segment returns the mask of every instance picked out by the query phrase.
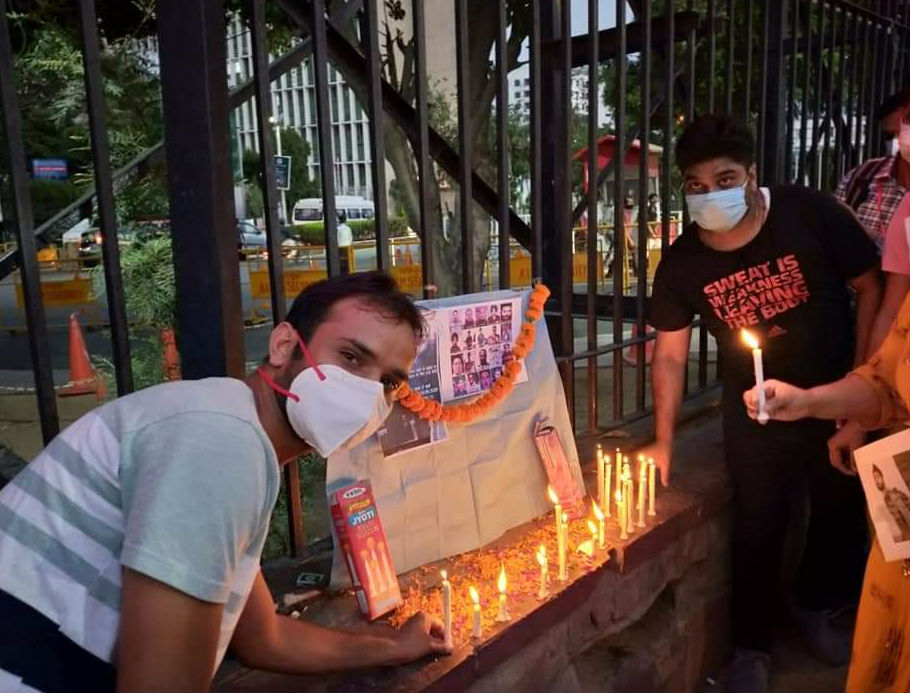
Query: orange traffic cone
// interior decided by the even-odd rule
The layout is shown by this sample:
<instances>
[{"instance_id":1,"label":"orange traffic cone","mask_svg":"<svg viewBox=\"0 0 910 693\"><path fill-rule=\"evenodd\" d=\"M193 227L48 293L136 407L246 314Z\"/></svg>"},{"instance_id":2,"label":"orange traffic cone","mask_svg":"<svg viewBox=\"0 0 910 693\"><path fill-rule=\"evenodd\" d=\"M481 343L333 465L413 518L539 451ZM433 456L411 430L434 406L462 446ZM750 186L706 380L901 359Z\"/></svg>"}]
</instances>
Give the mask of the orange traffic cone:
<instances>
[{"instance_id":1,"label":"orange traffic cone","mask_svg":"<svg viewBox=\"0 0 910 693\"><path fill-rule=\"evenodd\" d=\"M97 376L91 364L89 356L78 320L77 313L73 312L70 316L69 325L69 363L70 381L58 391L61 396L69 396L96 393L99 399L103 399L106 395L106 389L103 379Z\"/></svg>"},{"instance_id":2,"label":"orange traffic cone","mask_svg":"<svg viewBox=\"0 0 910 693\"><path fill-rule=\"evenodd\" d=\"M163 347L163 369L165 379L169 381L177 380L181 379L181 372L178 351L176 347L174 332L172 328L166 328L161 330L160 335Z\"/></svg>"}]
</instances>

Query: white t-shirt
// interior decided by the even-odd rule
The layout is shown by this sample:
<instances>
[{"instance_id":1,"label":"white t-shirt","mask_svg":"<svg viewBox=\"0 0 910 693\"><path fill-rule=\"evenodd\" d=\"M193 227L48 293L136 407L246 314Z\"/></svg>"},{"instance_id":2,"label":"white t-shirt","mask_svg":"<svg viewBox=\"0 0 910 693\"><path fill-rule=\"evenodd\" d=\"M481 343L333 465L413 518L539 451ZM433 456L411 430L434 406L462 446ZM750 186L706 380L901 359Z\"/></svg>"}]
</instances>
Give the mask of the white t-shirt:
<instances>
[{"instance_id":1,"label":"white t-shirt","mask_svg":"<svg viewBox=\"0 0 910 693\"><path fill-rule=\"evenodd\" d=\"M351 246L353 242L353 236L352 229L345 223L343 222L338 224L337 231L337 240L339 248L345 248Z\"/></svg>"},{"instance_id":2,"label":"white t-shirt","mask_svg":"<svg viewBox=\"0 0 910 693\"><path fill-rule=\"evenodd\" d=\"M66 637L105 662L113 662L119 627L122 573L124 565L203 601L224 604L216 662L219 666L256 577L279 484L277 455L258 419L252 390L243 382L225 377L161 384L118 399L81 417L63 431L0 492L0 589L52 620ZM14 688L19 679L0 669L0 689Z\"/></svg>"}]
</instances>

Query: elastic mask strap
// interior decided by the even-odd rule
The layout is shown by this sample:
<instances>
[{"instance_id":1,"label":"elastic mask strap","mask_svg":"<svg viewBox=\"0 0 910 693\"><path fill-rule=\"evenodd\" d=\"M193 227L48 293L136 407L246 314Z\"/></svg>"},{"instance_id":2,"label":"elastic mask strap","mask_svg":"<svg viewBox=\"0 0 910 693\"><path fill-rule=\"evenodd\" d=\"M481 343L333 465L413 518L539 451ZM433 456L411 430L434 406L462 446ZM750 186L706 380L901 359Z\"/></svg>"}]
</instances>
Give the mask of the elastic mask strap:
<instances>
[{"instance_id":1,"label":"elastic mask strap","mask_svg":"<svg viewBox=\"0 0 910 693\"><path fill-rule=\"evenodd\" d=\"M296 402L300 401L299 397L295 394L279 385L261 366L257 370L257 374L274 390L288 398Z\"/></svg>"},{"instance_id":2,"label":"elastic mask strap","mask_svg":"<svg viewBox=\"0 0 910 693\"><path fill-rule=\"evenodd\" d=\"M314 369L320 381L326 380L326 377L317 364L311 355L305 342L299 333L297 333L299 342L304 358L309 366Z\"/></svg>"}]
</instances>

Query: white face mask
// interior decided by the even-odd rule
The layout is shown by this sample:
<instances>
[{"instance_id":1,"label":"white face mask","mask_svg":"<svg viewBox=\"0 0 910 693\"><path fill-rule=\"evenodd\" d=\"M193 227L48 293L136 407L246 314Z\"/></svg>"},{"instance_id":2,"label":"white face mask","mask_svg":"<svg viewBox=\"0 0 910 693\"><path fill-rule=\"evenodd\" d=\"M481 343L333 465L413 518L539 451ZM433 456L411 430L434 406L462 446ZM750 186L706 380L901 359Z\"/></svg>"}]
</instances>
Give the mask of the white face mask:
<instances>
[{"instance_id":1,"label":"white face mask","mask_svg":"<svg viewBox=\"0 0 910 693\"><path fill-rule=\"evenodd\" d=\"M724 233L733 229L742 219L748 211L745 195L748 179L742 186L728 189L699 194L687 194L685 198L690 217L703 229L717 233Z\"/></svg>"},{"instance_id":2,"label":"white face mask","mask_svg":"<svg viewBox=\"0 0 910 693\"><path fill-rule=\"evenodd\" d=\"M898 143L898 148L900 155L906 163L910 163L910 123L901 122L899 134L897 139Z\"/></svg>"},{"instance_id":3,"label":"white face mask","mask_svg":"<svg viewBox=\"0 0 910 693\"><path fill-rule=\"evenodd\" d=\"M381 427L391 410L381 383L355 375L338 366L329 364L316 366L305 345L301 340L304 356L310 366L295 376L288 391L282 388L260 367L259 374L272 388L287 397L287 414L289 422L296 435L308 443L326 459L337 450L353 448L371 436Z\"/></svg>"}]
</instances>

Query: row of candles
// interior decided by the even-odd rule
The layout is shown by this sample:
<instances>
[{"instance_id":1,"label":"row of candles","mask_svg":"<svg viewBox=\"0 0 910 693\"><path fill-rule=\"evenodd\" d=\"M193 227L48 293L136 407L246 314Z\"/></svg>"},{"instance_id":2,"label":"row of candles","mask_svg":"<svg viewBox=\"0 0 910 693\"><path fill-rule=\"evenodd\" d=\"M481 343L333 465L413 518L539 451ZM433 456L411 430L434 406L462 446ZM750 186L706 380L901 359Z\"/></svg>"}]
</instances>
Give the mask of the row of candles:
<instances>
[{"instance_id":1,"label":"row of candles","mask_svg":"<svg viewBox=\"0 0 910 693\"><path fill-rule=\"evenodd\" d=\"M612 516L611 497L615 499L615 512L620 525L621 539L627 539L629 534L635 531L633 481L630 460L617 449L616 457L617 465L615 494L612 485L612 459L597 446L597 498L591 503L595 520L587 520L592 539L580 543L576 550L589 556L594 556L595 548L606 549L605 519ZM639 471L637 507L637 526L645 527L645 515L656 516L655 502L656 466L653 458L638 457ZM553 488L548 486L548 496L554 507L558 564L557 579L561 582L568 581L567 560L569 538L568 529L568 516L563 509ZM452 587L445 570L441 571L445 638L447 643L452 643ZM549 561L545 545L541 543L536 554L540 570L538 598L544 601L549 595ZM499 608L496 621L510 621L507 604L507 576L503 565L498 576ZM476 589L470 585L469 592L472 602L473 617L472 638L482 637L480 598Z\"/></svg>"}]
</instances>

